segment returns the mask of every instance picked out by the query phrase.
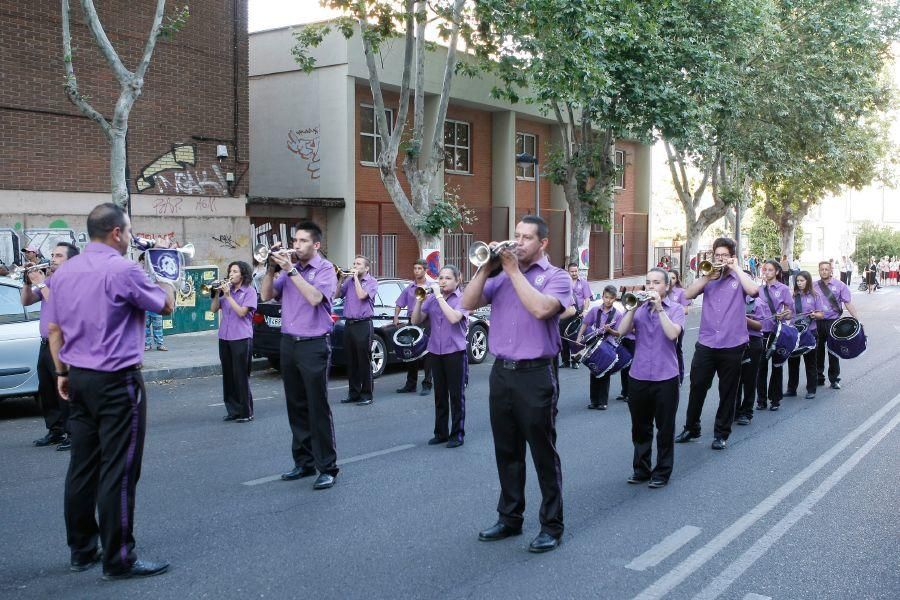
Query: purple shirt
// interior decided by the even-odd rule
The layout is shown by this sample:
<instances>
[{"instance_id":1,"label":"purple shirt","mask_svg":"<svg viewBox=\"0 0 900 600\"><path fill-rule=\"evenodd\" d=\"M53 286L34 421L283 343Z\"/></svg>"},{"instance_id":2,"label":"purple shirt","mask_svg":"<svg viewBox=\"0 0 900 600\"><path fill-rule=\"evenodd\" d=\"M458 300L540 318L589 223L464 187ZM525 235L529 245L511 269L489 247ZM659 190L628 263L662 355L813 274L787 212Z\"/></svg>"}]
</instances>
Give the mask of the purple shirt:
<instances>
[{"instance_id":1,"label":"purple shirt","mask_svg":"<svg viewBox=\"0 0 900 600\"><path fill-rule=\"evenodd\" d=\"M573 296L576 308L580 311L583 308L585 300L592 300L593 295L589 284L586 279L580 277L572 283Z\"/></svg>"},{"instance_id":2,"label":"purple shirt","mask_svg":"<svg viewBox=\"0 0 900 600\"><path fill-rule=\"evenodd\" d=\"M360 284L363 289L368 295L365 300L359 299L353 277L348 277L342 282L339 295L344 298L344 302L343 317L350 319L360 319L369 318L374 315L374 303L378 288L378 283L377 279L369 274L360 278Z\"/></svg>"},{"instance_id":3,"label":"purple shirt","mask_svg":"<svg viewBox=\"0 0 900 600\"><path fill-rule=\"evenodd\" d=\"M539 319L530 314L519 298L506 272L487 280L482 294L492 306L491 326L489 333L489 348L494 357L509 360L525 360L554 357L560 350L559 313L547 319ZM550 264L547 257L543 256L539 261L528 267L524 274L529 283L541 293L551 296L560 302L561 312L572 305L572 281L567 272Z\"/></svg>"},{"instance_id":4,"label":"purple shirt","mask_svg":"<svg viewBox=\"0 0 900 600\"><path fill-rule=\"evenodd\" d=\"M650 302L636 308L633 320L633 329L636 333L635 349L629 375L635 379L645 381L664 381L679 376L679 368L676 350L677 340L670 340L666 335L660 321L660 315L653 311ZM670 298L664 298L662 302L665 312L673 323L680 326L683 330L685 322L683 306Z\"/></svg>"},{"instance_id":5,"label":"purple shirt","mask_svg":"<svg viewBox=\"0 0 900 600\"><path fill-rule=\"evenodd\" d=\"M315 337L327 334L332 330L333 324L331 313L332 300L337 286L337 279L333 264L324 259L317 253L307 265L301 268L299 262L293 266L298 269L300 275L323 294L324 298L317 306L312 306L300 292L284 270L276 279L274 285L275 298L282 298L282 333L302 337Z\"/></svg>"},{"instance_id":6,"label":"purple shirt","mask_svg":"<svg viewBox=\"0 0 900 600\"><path fill-rule=\"evenodd\" d=\"M805 313L823 310L822 302L823 298L818 294L812 293L810 294L799 294L801 302L801 312ZM793 323L796 323L798 319L796 308L796 299L798 295L795 294L791 301L791 308L794 313ZM816 332L817 326L816 320L808 315L800 318L810 321L809 329Z\"/></svg>"},{"instance_id":7,"label":"purple shirt","mask_svg":"<svg viewBox=\"0 0 900 600\"><path fill-rule=\"evenodd\" d=\"M753 319L759 321L762 317L760 306L760 299L747 296L745 298L746 305L750 305L751 301L753 304L752 312L746 314ZM763 334L761 330L755 330L750 328L749 323L747 326L748 335L754 337L762 337Z\"/></svg>"},{"instance_id":8,"label":"purple shirt","mask_svg":"<svg viewBox=\"0 0 900 600\"><path fill-rule=\"evenodd\" d=\"M161 312L165 306L166 294L159 286L149 281L146 273L139 265L123 257L114 249L102 243L90 242L81 253L62 264L53 275L53 292L43 310L48 310L48 322L57 324L62 331L64 341L60 354L60 361L74 367L110 372L140 364L143 357L145 311Z\"/></svg>"},{"instance_id":9,"label":"purple shirt","mask_svg":"<svg viewBox=\"0 0 900 600\"><path fill-rule=\"evenodd\" d=\"M851 293L849 287L841 281L831 278L827 284L831 290L834 297L838 302L841 307L841 312L835 311L832 303L824 293L821 287L821 280L816 282L814 289L816 293L821 296L821 305L824 312L824 319L829 320L836 319L840 317L843 311L843 305L851 301Z\"/></svg>"},{"instance_id":10,"label":"purple shirt","mask_svg":"<svg viewBox=\"0 0 900 600\"><path fill-rule=\"evenodd\" d=\"M770 307L769 297L776 313L786 309L793 310L793 302L790 290L786 284L775 281L767 285L760 286L760 288L757 305L764 320L762 322L762 334L774 332L777 327L777 322L775 318L771 318L773 313Z\"/></svg>"},{"instance_id":11,"label":"purple shirt","mask_svg":"<svg viewBox=\"0 0 900 600\"><path fill-rule=\"evenodd\" d=\"M624 314L614 306L607 311L602 304L593 307L588 311L584 318L583 323L586 327L585 334L598 330L604 325L606 325L609 318L609 314L612 313L612 318L608 323L611 328L616 329Z\"/></svg>"},{"instance_id":12,"label":"purple shirt","mask_svg":"<svg viewBox=\"0 0 900 600\"><path fill-rule=\"evenodd\" d=\"M684 289L680 287L674 287L670 289L669 295L675 302L685 307L689 306L693 304L693 300L686 298Z\"/></svg>"},{"instance_id":13,"label":"purple shirt","mask_svg":"<svg viewBox=\"0 0 900 600\"><path fill-rule=\"evenodd\" d=\"M432 295L427 297L421 308L422 315L427 315L430 326L430 331L427 349L431 354L444 355L465 350L467 343L466 338L469 312L459 307L463 293L458 288L445 299L449 306L463 314L463 318L455 324L451 324L445 315L437 299Z\"/></svg>"},{"instance_id":14,"label":"purple shirt","mask_svg":"<svg viewBox=\"0 0 900 600\"><path fill-rule=\"evenodd\" d=\"M698 342L709 348L733 348L748 343L749 339L746 326L744 292L742 284L737 274L731 270L726 276L707 282L702 292L704 299L702 307Z\"/></svg>"},{"instance_id":15,"label":"purple shirt","mask_svg":"<svg viewBox=\"0 0 900 600\"><path fill-rule=\"evenodd\" d=\"M258 301L256 289L251 285L243 285L239 288L232 290L231 296L238 305L250 308L244 317L239 317L226 297L219 296L221 315L218 337L223 340L241 340L253 337L252 320Z\"/></svg>"},{"instance_id":16,"label":"purple shirt","mask_svg":"<svg viewBox=\"0 0 900 600\"><path fill-rule=\"evenodd\" d=\"M421 286L417 285L414 281L407 286L401 293L396 302L395 307L411 309L415 303L415 289L419 287L426 288L430 287L435 281L427 276L425 278L426 283Z\"/></svg>"}]
</instances>

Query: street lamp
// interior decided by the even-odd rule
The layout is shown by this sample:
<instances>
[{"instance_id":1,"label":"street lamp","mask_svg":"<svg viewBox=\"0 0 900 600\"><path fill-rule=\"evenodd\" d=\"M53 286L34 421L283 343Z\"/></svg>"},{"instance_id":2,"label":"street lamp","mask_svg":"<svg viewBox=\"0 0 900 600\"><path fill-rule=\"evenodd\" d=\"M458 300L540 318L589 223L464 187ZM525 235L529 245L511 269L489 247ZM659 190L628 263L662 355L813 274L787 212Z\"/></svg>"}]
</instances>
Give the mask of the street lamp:
<instances>
[{"instance_id":1,"label":"street lamp","mask_svg":"<svg viewBox=\"0 0 900 600\"><path fill-rule=\"evenodd\" d=\"M530 164L534 165L535 181L535 215L540 217L540 198L539 171L538 158L525 152L516 155L516 165L524 168Z\"/></svg>"}]
</instances>

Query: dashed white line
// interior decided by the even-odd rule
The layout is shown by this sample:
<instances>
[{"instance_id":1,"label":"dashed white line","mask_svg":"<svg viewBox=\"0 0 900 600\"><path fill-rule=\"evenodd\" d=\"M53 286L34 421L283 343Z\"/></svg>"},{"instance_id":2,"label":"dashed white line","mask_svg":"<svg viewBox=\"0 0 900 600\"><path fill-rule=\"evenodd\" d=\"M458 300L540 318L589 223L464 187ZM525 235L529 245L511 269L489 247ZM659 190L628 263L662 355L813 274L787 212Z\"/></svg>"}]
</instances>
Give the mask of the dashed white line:
<instances>
[{"instance_id":1,"label":"dashed white line","mask_svg":"<svg viewBox=\"0 0 900 600\"><path fill-rule=\"evenodd\" d=\"M758 594L754 593L747 593L743 598L743 600L772 600L771 597Z\"/></svg>"},{"instance_id":2,"label":"dashed white line","mask_svg":"<svg viewBox=\"0 0 900 600\"><path fill-rule=\"evenodd\" d=\"M699 534L702 530L697 527L688 525L677 530L626 565L625 568L637 571L643 571L660 563Z\"/></svg>"}]
</instances>

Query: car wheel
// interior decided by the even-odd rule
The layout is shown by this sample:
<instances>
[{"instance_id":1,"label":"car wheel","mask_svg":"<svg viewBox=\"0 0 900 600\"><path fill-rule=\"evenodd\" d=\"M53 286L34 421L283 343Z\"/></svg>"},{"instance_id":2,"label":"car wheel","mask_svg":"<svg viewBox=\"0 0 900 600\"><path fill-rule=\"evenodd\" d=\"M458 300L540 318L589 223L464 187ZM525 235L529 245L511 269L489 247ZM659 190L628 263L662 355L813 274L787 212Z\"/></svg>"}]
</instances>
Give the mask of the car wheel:
<instances>
[{"instance_id":1,"label":"car wheel","mask_svg":"<svg viewBox=\"0 0 900 600\"><path fill-rule=\"evenodd\" d=\"M379 378L384 372L387 365L387 351L385 342L381 336L377 334L373 336L370 357L373 378Z\"/></svg>"},{"instance_id":2,"label":"car wheel","mask_svg":"<svg viewBox=\"0 0 900 600\"><path fill-rule=\"evenodd\" d=\"M275 370L280 372L280 356L271 355L266 357L271 368Z\"/></svg>"},{"instance_id":3,"label":"car wheel","mask_svg":"<svg viewBox=\"0 0 900 600\"><path fill-rule=\"evenodd\" d=\"M469 329L468 340L468 359L470 364L479 364L484 361L488 351L488 345L487 340L488 338L486 329L481 325L475 325Z\"/></svg>"}]
</instances>

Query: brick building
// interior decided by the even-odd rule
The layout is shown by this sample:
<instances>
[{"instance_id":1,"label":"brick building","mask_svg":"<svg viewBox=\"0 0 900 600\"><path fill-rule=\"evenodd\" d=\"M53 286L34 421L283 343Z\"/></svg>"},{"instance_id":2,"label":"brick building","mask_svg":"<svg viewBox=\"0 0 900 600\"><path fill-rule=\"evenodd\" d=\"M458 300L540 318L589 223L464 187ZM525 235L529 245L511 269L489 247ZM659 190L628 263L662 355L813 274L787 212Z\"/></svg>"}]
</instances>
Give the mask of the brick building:
<instances>
[{"instance_id":1,"label":"brick building","mask_svg":"<svg viewBox=\"0 0 900 600\"><path fill-rule=\"evenodd\" d=\"M317 66L309 75L300 71L291 56L293 27L286 27L250 34L251 161L253 174L247 208L258 240L289 237L298 215L315 218L326 231L326 252L337 264L348 265L356 252L374 258L374 272L380 276L408 276L409 266L420 254L415 240L392 203L375 165L377 153L373 105L362 46L357 36L347 40L335 32L313 51ZM509 240L519 216L535 212L535 166L517 167L515 155L524 151L537 157L543 166L552 148L562 142L555 121L543 116L536 107L523 103L512 105L489 96L495 80L455 77L443 135L448 153L441 181L435 182L436 195L442 184L457 192L463 204L475 212L477 220L462 233L445 234L443 262L457 265L469 276L466 248L473 240ZM591 279L646 273L650 200L650 148L630 141L617 145L617 157L625 167L617 199L612 232L599 230L591 234ZM562 189L540 176L540 211L551 227L550 261L559 265L578 251L568 248L570 221ZM387 108L395 119L402 65L403 44L386 44L381 51L380 73ZM426 55L426 129L431 126L438 106L445 53L440 49ZM426 130L424 145L428 149L434 132Z\"/></svg>"},{"instance_id":2,"label":"brick building","mask_svg":"<svg viewBox=\"0 0 900 600\"><path fill-rule=\"evenodd\" d=\"M191 0L189 22L170 40L159 38L142 92L129 117L128 164L134 229L144 235L166 235L181 243L193 242L198 251L195 263L224 265L234 257L249 258L250 229L245 207L249 176L247 0ZM86 215L93 206L110 199L109 147L98 125L81 114L65 95L59 0L0 1L0 230L0 245L7 254L10 236L49 228L84 232ZM80 89L98 111L111 118L119 87L85 26L79 2L72 2L71 18L74 52L73 61ZM96 5L103 27L127 68L134 69L140 59L156 3L115 0ZM217 159L217 147L225 146L228 157Z\"/></svg>"}]
</instances>

